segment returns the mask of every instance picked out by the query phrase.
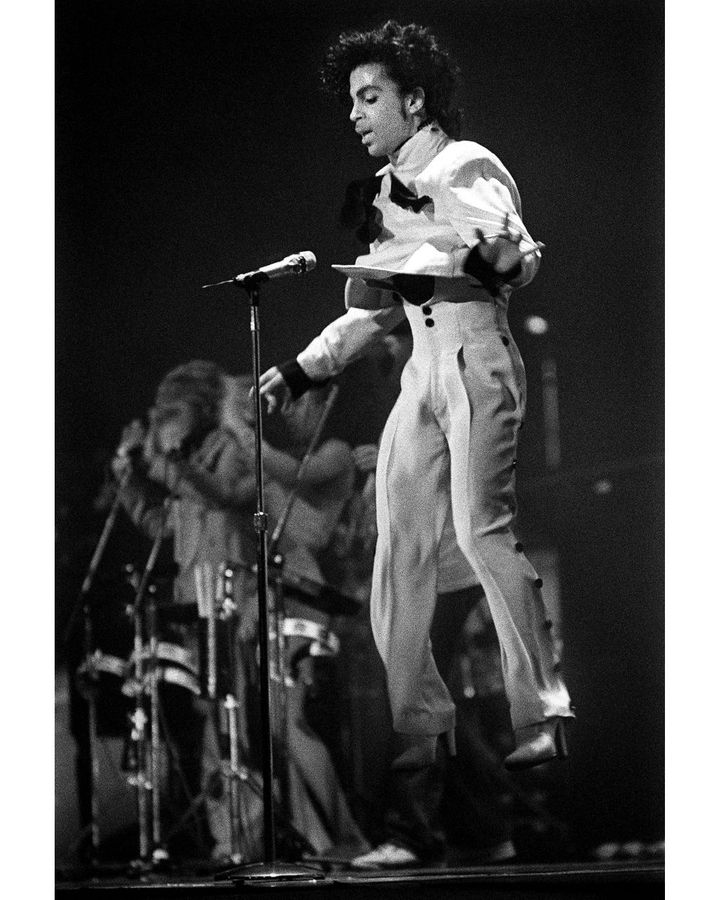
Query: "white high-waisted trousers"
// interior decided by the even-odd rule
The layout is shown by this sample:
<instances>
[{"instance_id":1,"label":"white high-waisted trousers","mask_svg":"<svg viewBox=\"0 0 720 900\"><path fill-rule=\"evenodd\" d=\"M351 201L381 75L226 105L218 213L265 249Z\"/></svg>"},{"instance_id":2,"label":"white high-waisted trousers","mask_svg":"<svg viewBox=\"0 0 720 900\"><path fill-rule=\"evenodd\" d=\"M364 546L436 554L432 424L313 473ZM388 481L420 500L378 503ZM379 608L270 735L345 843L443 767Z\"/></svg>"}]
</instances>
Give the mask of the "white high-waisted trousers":
<instances>
[{"instance_id":1,"label":"white high-waisted trousers","mask_svg":"<svg viewBox=\"0 0 720 900\"><path fill-rule=\"evenodd\" d=\"M415 347L402 375L401 392L382 435L377 470L378 539L373 573L371 616L374 636L387 673L394 727L399 733L436 735L454 728L455 707L433 661L429 633L437 596L438 550L447 517L451 515L458 546L486 593L500 643L506 691L514 729L557 715L572 716L568 692L557 672L538 575L518 545L512 529L515 513L514 472L517 438L525 407L525 374L521 358L508 328L505 307L501 301L450 302L437 297L422 308L405 303Z\"/></svg>"}]
</instances>

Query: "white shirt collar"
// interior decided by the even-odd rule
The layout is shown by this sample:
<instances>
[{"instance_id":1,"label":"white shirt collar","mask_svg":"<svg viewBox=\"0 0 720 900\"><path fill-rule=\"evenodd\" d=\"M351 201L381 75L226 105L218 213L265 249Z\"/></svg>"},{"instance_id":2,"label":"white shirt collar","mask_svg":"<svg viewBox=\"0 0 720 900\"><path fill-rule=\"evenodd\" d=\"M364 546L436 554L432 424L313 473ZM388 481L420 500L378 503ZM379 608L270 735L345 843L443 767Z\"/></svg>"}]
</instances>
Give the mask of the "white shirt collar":
<instances>
[{"instance_id":1,"label":"white shirt collar","mask_svg":"<svg viewBox=\"0 0 720 900\"><path fill-rule=\"evenodd\" d=\"M435 121L421 128L400 147L393 162L392 157L388 163L376 172L376 176L382 176L390 172L398 174L404 171L412 176L421 172L444 147L452 140Z\"/></svg>"}]
</instances>

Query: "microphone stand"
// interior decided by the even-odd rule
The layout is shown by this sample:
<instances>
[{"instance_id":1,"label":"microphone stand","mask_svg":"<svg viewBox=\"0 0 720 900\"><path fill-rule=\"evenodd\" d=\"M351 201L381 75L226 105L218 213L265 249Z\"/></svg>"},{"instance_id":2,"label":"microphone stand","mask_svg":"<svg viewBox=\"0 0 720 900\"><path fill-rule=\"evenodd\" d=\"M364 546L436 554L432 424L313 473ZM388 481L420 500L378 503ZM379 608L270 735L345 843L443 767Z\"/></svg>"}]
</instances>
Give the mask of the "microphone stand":
<instances>
[{"instance_id":1,"label":"microphone stand","mask_svg":"<svg viewBox=\"0 0 720 900\"><path fill-rule=\"evenodd\" d=\"M121 495L129 480L131 472L129 466L124 473L116 491L114 499L105 521L103 529L90 562L75 605L67 624L64 634L65 646L70 642L77 617L82 609L83 621L83 648L85 660L85 666L90 682L97 674L92 654L93 634L89 595L98 569L117 518L121 504ZM91 866L96 866L98 862L100 835L98 822L99 814L98 792L99 770L97 731L97 694L91 683L86 699L88 706L88 736L90 812L90 820L88 825L91 841Z\"/></svg>"},{"instance_id":2,"label":"microphone stand","mask_svg":"<svg viewBox=\"0 0 720 900\"><path fill-rule=\"evenodd\" d=\"M274 774L271 710L268 617L268 549L267 542L268 520L265 512L262 439L262 408L260 394L260 357L259 284L268 277L259 271L233 281L244 288L249 298L255 426L256 511L254 515L254 527L256 535L258 618L260 661L260 696L263 791L264 859L262 863L241 865L222 874L235 882L243 883L278 884L285 881L319 881L325 877L318 869L278 861L276 854L275 825L273 796Z\"/></svg>"}]
</instances>

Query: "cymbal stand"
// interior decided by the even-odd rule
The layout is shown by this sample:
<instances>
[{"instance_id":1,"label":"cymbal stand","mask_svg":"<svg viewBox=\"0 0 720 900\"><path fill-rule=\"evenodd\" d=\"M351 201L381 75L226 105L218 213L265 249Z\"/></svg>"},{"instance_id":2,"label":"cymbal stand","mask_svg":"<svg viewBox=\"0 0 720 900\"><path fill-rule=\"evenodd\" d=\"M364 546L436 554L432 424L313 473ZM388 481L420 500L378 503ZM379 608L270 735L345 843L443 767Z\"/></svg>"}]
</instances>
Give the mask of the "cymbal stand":
<instances>
[{"instance_id":1,"label":"cymbal stand","mask_svg":"<svg viewBox=\"0 0 720 900\"><path fill-rule=\"evenodd\" d=\"M168 496L164 501L162 517L138 587L132 609L134 626L134 678L135 708L131 718L133 727L132 737L136 744L137 771L136 777L139 840L139 863L158 862L167 859L167 853L162 846L160 807L160 761L161 757L158 684L158 647L155 598L149 581L155 566L163 538L172 497ZM143 641L143 614L146 604L148 612L148 652L146 655ZM146 691L146 682L149 682L150 716L146 712L144 698ZM148 743L147 729L148 721L150 726L150 739ZM150 817L151 831L147 826ZM146 679L146 659L148 679ZM147 807L150 798L150 811Z\"/></svg>"},{"instance_id":2,"label":"cymbal stand","mask_svg":"<svg viewBox=\"0 0 720 900\"><path fill-rule=\"evenodd\" d=\"M86 698L88 706L88 745L89 765L90 821L88 825L91 841L91 866L98 863L100 836L98 820L99 816L98 787L99 775L99 766L97 724L97 693L92 683L98 676L93 655L93 630L89 595L98 569L117 518L121 504L121 495L129 480L131 472L129 466L125 471L117 487L113 501L78 595L77 599L64 633L64 644L69 644L78 615L82 610L83 620L83 647L85 662L85 669L91 683Z\"/></svg>"},{"instance_id":3,"label":"cymbal stand","mask_svg":"<svg viewBox=\"0 0 720 900\"><path fill-rule=\"evenodd\" d=\"M228 642L230 657L228 669L231 682L228 686L223 704L227 717L228 737L230 758L228 775L229 779L230 823L231 843L231 861L239 864L244 860L241 847L240 790L239 780L241 776L240 745L238 722L238 711L240 707L236 694L238 664L236 643L237 633L231 629L231 623L236 620L238 611L234 596L236 569L229 563L220 563L217 575L215 602L208 624L208 678L207 689L209 698L215 701L217 693L217 631L215 621L216 615L228 622Z\"/></svg>"}]
</instances>

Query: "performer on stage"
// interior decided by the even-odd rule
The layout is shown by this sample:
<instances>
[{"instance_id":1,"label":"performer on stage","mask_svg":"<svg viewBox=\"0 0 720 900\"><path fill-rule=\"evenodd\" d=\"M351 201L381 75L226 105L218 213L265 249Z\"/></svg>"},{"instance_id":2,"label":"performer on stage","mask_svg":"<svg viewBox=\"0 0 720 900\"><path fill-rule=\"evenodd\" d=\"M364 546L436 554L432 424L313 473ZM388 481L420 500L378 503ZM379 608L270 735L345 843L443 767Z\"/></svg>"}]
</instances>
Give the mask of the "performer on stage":
<instances>
[{"instance_id":1,"label":"performer on stage","mask_svg":"<svg viewBox=\"0 0 720 900\"><path fill-rule=\"evenodd\" d=\"M306 698L314 683L314 653L331 654L334 648L303 634L306 628L323 635L331 624L333 616L308 604L294 586L304 578L317 585L325 581L317 558L330 542L342 512L352 493L355 471L350 445L330 434L323 434L313 451L309 452L328 400L328 388L310 391L285 414L291 446L284 451L264 439L265 506L272 534L293 492L295 497L277 550L281 556L280 580L284 583L283 617L288 629L285 639L286 661L289 677L283 698L287 723L283 741L288 763L287 785L292 822L319 854L350 857L370 849L353 816L326 746L308 722L305 709ZM255 453L255 433L242 409L246 406L250 379L227 380L226 400L223 405L223 420L251 464Z\"/></svg>"},{"instance_id":2,"label":"performer on stage","mask_svg":"<svg viewBox=\"0 0 720 900\"><path fill-rule=\"evenodd\" d=\"M432 765L390 769L382 802L384 808L382 837L373 849L350 860L351 868L391 870L443 865L448 861L448 830L456 844L450 852L463 854L465 861L480 864L507 862L515 856L509 808L503 798L501 763L496 757L497 739L488 742L489 728L478 729L477 701L470 703L464 693L469 685L459 682L456 671L465 626L470 618L478 624L474 637L483 636L482 666L484 683L495 687L484 692L483 709L496 723L502 741L509 739L510 731L502 688L499 652L488 604L467 560L453 552L453 536L449 519L441 540L438 585L438 600L431 628L433 658L457 705L457 756L449 760L442 747ZM362 518L353 531L361 536L363 546L377 536L374 498L365 490L374 479L378 450L376 445L360 445L353 450L356 466L364 479L363 500L356 513ZM390 345L396 368L403 368L411 340L399 334ZM356 542L354 554L364 556ZM394 381L392 371L387 381Z\"/></svg>"},{"instance_id":3,"label":"performer on stage","mask_svg":"<svg viewBox=\"0 0 720 900\"><path fill-rule=\"evenodd\" d=\"M526 401L524 367L506 322L511 290L529 282L539 267L540 251L523 224L517 186L497 156L475 142L455 140L457 118L453 95L459 71L426 28L389 22L372 32L342 34L325 59L324 78L327 87L351 102L350 119L368 154L389 159L375 177L354 185L347 198L357 200L359 234L370 242L370 252L344 268L346 313L326 327L295 360L264 372L260 385L270 411L339 372L407 316L415 346L403 374L402 391L383 432L377 470L378 536L371 597L373 633L386 669L394 725L403 746L393 765L398 769L428 766L435 760L441 734L452 753L455 718L453 701L432 657L429 632L437 599L440 539L449 522L453 529L453 550L465 559L487 596L502 650L504 678L517 747L505 760L509 770L533 766L565 754L563 725L572 714L568 693L556 669L539 578L514 536L516 447Z\"/></svg>"},{"instance_id":4,"label":"performer on stage","mask_svg":"<svg viewBox=\"0 0 720 900\"><path fill-rule=\"evenodd\" d=\"M224 375L214 363L195 359L170 371L159 384L147 431L138 420L126 427L112 467L119 482L128 466L133 467L120 499L135 525L153 539L161 528L173 541L173 551L178 570L173 584L174 608L162 612L163 640L172 639L190 653L198 667L198 607L205 599L198 592L215 597L214 578L221 565L238 565L248 570L254 556L251 503L254 496L254 472L231 433L221 423L220 412L224 389ZM167 725L166 736L178 764L172 769L168 787L170 814L167 822L173 825L199 810L195 827L183 842L174 834L169 848L179 855L209 855L216 838L208 830L202 796L203 754L207 749L207 707L189 693L181 701L164 703L163 714ZM245 591L240 576L235 581L235 601L241 605Z\"/></svg>"}]
</instances>

